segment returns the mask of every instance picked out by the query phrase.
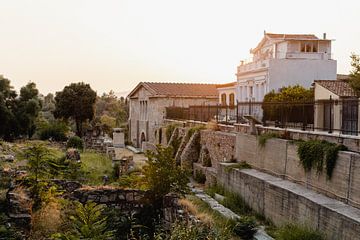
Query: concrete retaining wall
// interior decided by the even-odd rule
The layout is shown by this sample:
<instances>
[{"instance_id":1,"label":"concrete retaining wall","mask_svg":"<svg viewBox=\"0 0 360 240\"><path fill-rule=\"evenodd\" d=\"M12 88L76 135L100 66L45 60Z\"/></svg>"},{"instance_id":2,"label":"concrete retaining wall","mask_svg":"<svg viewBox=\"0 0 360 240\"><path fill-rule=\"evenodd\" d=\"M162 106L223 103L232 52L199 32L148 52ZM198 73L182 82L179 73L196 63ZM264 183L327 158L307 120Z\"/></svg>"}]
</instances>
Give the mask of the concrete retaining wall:
<instances>
[{"instance_id":1,"label":"concrete retaining wall","mask_svg":"<svg viewBox=\"0 0 360 240\"><path fill-rule=\"evenodd\" d=\"M295 183L252 169L240 170L234 169L229 172L225 171L225 167L222 163L218 170L217 181L228 189L241 195L251 208L270 219L277 225L290 222L302 222L325 233L328 239L335 240L341 239L348 240L360 239L360 210L333 199L324 196Z\"/></svg>"},{"instance_id":2,"label":"concrete retaining wall","mask_svg":"<svg viewBox=\"0 0 360 240\"><path fill-rule=\"evenodd\" d=\"M297 152L297 145L292 141L274 138L267 140L265 146L259 146L256 136L239 133L236 138L236 156L239 161L246 161L255 168L271 174L291 180L329 196L350 204L360 208L360 196L359 189L360 179L360 154L351 152L339 152L337 161L334 169L332 179L328 179L325 172L318 174L314 171L306 173L301 164Z\"/></svg>"}]
</instances>

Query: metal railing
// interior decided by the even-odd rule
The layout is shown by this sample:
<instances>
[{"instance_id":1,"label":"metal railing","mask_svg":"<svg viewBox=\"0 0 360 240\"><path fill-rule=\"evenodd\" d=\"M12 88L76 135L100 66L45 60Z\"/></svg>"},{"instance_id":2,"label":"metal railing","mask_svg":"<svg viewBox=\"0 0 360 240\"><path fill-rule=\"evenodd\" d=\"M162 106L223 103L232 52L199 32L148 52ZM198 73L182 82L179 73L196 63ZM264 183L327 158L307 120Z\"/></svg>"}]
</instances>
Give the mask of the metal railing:
<instances>
[{"instance_id":1,"label":"metal railing","mask_svg":"<svg viewBox=\"0 0 360 240\"><path fill-rule=\"evenodd\" d=\"M215 121L219 123L229 125L237 123L248 123L246 116L250 115L266 126L270 126L282 128L287 128L311 131L316 130L342 134L355 135L359 134L359 99L346 99L336 100L330 99L307 102L255 102L251 101L243 102L237 102L234 106L224 105L215 105L190 106L186 108L178 107L170 107L166 108L166 118L177 120L189 120L205 122L211 121Z\"/></svg>"}]
</instances>

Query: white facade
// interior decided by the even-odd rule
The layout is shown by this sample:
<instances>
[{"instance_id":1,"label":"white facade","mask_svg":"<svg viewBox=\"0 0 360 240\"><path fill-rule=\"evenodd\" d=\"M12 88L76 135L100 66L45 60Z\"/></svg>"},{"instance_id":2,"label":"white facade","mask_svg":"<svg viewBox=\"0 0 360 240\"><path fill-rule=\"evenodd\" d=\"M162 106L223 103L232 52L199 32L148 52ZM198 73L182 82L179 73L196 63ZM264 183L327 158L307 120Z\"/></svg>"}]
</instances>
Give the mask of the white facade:
<instances>
[{"instance_id":1,"label":"white facade","mask_svg":"<svg viewBox=\"0 0 360 240\"><path fill-rule=\"evenodd\" d=\"M237 98L236 93L236 83L228 83L230 84L226 84L218 85L217 88L219 99L219 104L224 105L235 105L236 103Z\"/></svg>"},{"instance_id":2,"label":"white facade","mask_svg":"<svg viewBox=\"0 0 360 240\"><path fill-rule=\"evenodd\" d=\"M335 80L337 69L336 61L331 58L331 40L327 39L324 33L324 39L320 39L313 35L283 34L271 34L267 33L255 49L251 50L253 56L251 62L245 63L243 60L237 68L237 101L263 101L264 95L273 90L277 91L283 87L297 84L309 88L314 80L320 79L329 80Z\"/></svg>"}]
</instances>

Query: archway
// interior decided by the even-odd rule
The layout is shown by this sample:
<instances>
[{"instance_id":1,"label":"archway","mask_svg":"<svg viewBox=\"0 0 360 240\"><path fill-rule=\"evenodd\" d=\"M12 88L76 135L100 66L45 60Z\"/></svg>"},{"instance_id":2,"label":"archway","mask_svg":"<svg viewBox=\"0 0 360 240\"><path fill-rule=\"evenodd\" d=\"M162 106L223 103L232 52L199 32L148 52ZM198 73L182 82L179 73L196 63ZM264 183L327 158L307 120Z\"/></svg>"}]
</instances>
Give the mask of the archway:
<instances>
[{"instance_id":1,"label":"archway","mask_svg":"<svg viewBox=\"0 0 360 240\"><path fill-rule=\"evenodd\" d=\"M159 131L159 144L162 144L162 128L160 128Z\"/></svg>"},{"instance_id":2,"label":"archway","mask_svg":"<svg viewBox=\"0 0 360 240\"><path fill-rule=\"evenodd\" d=\"M145 133L143 132L141 133L140 144L141 149L142 147L142 143L146 141Z\"/></svg>"}]
</instances>

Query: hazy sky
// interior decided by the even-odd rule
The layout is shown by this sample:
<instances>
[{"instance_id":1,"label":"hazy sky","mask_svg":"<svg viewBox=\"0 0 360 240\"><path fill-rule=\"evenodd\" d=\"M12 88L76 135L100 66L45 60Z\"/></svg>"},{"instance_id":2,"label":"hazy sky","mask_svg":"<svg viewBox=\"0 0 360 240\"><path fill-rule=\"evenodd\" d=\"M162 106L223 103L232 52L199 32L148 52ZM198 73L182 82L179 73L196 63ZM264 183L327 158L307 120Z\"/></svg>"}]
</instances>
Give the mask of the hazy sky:
<instances>
[{"instance_id":1,"label":"hazy sky","mask_svg":"<svg viewBox=\"0 0 360 240\"><path fill-rule=\"evenodd\" d=\"M31 80L35 82L42 93L59 91L68 83L83 81L89 83L99 94L113 89L116 93L131 90L139 81L221 83L234 81L236 68L240 60L249 58L249 49L255 47L262 37L264 31L278 33L313 33L320 37L324 31L330 39L337 39L333 43L333 53L338 62L338 73L349 73L350 52L360 53L360 0L306 0L302 1L278 0L253 1L230 0L88 0L0 0L0 73L9 78L17 90Z\"/></svg>"}]
</instances>

